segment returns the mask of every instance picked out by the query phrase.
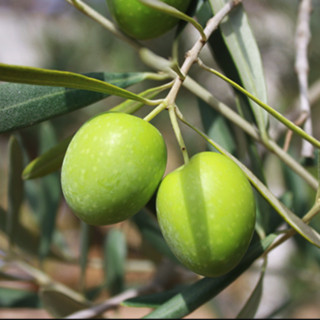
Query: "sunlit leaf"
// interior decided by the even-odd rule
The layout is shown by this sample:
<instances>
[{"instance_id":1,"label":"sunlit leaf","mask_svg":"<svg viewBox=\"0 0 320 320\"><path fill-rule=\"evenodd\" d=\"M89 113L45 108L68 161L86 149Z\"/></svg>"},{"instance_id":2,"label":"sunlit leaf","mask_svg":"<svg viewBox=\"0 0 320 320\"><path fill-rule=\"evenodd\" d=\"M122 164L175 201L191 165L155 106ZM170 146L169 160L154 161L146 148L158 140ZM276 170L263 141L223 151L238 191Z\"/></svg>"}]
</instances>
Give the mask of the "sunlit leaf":
<instances>
[{"instance_id":1,"label":"sunlit leaf","mask_svg":"<svg viewBox=\"0 0 320 320\"><path fill-rule=\"evenodd\" d=\"M77 88L63 87L59 87L43 86L40 80L39 85L35 85L12 83L4 83L0 84L0 133L15 130L21 128L30 126L40 122L87 106L108 97L111 94L93 91L83 90ZM124 88L142 81L148 76L144 73L88 73L87 78L96 80L102 83L109 83ZM17 77L21 73L17 73Z\"/></svg>"},{"instance_id":2,"label":"sunlit leaf","mask_svg":"<svg viewBox=\"0 0 320 320\"><path fill-rule=\"evenodd\" d=\"M240 4L235 7L221 24L219 29L210 37L209 42L210 47L214 51L216 59L227 76L241 85L259 99L265 103L267 99L267 94L264 73L262 65L260 53L246 14L242 5ZM250 105L256 121L261 132L265 132L268 125L268 113L257 106L255 102L245 99ZM209 0L202 12L202 17L205 21L222 8L228 1L226 0ZM240 99L243 99L243 95L239 95ZM246 119L249 114L245 115Z\"/></svg>"},{"instance_id":3,"label":"sunlit leaf","mask_svg":"<svg viewBox=\"0 0 320 320\"><path fill-rule=\"evenodd\" d=\"M31 84L70 88L98 92L106 94L119 96L125 98L140 101L144 101L143 99L135 94L121 88L110 83L105 82L89 76L71 72L46 69L25 66L9 65L0 63L0 79L1 81L18 83Z\"/></svg>"}]
</instances>

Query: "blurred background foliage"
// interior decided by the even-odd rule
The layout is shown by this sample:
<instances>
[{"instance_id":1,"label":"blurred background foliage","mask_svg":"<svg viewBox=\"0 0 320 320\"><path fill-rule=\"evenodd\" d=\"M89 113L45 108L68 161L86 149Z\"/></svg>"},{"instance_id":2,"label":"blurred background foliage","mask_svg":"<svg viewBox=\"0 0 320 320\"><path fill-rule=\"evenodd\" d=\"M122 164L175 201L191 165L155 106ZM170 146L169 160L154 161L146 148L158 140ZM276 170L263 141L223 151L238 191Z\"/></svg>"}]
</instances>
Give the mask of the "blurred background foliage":
<instances>
[{"instance_id":1,"label":"blurred background foliage","mask_svg":"<svg viewBox=\"0 0 320 320\"><path fill-rule=\"evenodd\" d=\"M25 182L25 192L20 213L22 228L16 231L15 241L24 259L54 279L73 289L83 291L89 300L101 301L127 288L138 287L152 279L157 265L162 262L162 253L153 248L148 233L152 225L136 223L146 218L141 213L129 222L118 226L94 227L82 226L62 200L58 172L46 177ZM77 11L63 0L0 0L0 63L24 65L81 73L102 72L148 71L135 52L100 26ZM293 119L298 100L298 83L294 68L295 56L295 32L299 0L245 0L244 5L261 53L267 85L269 104ZM263 296L256 317L320 318L320 278L320 251L299 236L295 236L270 254L269 263L264 282ZM9 134L1 134L0 142L0 317L16 317L22 309L25 316L39 317L64 316L73 308L56 315L51 301L60 301L45 291L39 300L39 288L18 268L3 269L1 255L7 247L3 210L8 208L9 165ZM23 166L58 142L70 135L89 117L117 105L123 99L110 97L90 106L20 131L14 144L23 146L23 151L12 148L13 152L23 152ZM313 203L315 194L304 181L285 167L275 156L268 154L263 158L265 174L270 188L278 197L285 193L293 211L301 216ZM234 317L250 294L258 277L258 264L254 264L251 268L218 296L193 313L189 317ZM320 71L320 1L313 1L313 12L311 18L311 41L309 47L309 84L315 91L312 107L312 117L315 137L320 138L320 96L319 91ZM195 67L189 74L215 95L218 99L235 108L232 89L221 80ZM161 114L152 121L165 136L168 147L169 160L167 173L183 163L166 114ZM197 99L183 88L178 97L177 103L187 118L191 118L199 127L203 126ZM145 45L163 57L170 57L174 31L157 39L146 41ZM208 147L195 133L186 127L181 127L191 155ZM116 313L107 313L112 317L140 317L150 310L143 308L120 307ZM181 60L198 35L187 26L179 51ZM188 283L198 278L185 270L180 271L172 281ZM102 14L109 17L105 0L89 0L89 4ZM289 151L296 159L300 159L301 139L294 136ZM200 56L207 64L217 65L209 49L205 47ZM153 86L153 81L146 81L129 88L136 93ZM311 222L319 231L320 219L319 215ZM144 107L137 113L142 116L148 112L148 107ZM279 124L271 119L271 128L277 129Z\"/></svg>"}]
</instances>

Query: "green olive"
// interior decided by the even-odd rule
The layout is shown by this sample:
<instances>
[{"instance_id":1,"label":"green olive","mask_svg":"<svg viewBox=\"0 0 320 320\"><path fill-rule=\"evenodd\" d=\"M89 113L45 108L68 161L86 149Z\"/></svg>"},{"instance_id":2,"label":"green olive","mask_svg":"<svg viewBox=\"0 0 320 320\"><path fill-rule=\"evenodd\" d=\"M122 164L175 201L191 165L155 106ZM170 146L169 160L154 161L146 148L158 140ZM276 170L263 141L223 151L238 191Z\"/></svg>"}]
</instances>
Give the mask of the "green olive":
<instances>
[{"instance_id":1,"label":"green olive","mask_svg":"<svg viewBox=\"0 0 320 320\"><path fill-rule=\"evenodd\" d=\"M94 117L85 123L76 133L69 145L62 165L61 178L62 189L66 201L80 219L91 225L104 225L116 223L124 220L135 214L149 201L159 184L165 171L167 158L166 147L163 137L158 130L148 122L138 117L122 113L107 112Z\"/></svg>"},{"instance_id":2,"label":"green olive","mask_svg":"<svg viewBox=\"0 0 320 320\"><path fill-rule=\"evenodd\" d=\"M178 19L170 15L147 6L136 0L106 0L111 14L121 30L128 35L136 39L143 40L154 38L159 36L165 33L174 27L178 23ZM170 5L183 12L187 10L191 0L160 0Z\"/></svg>"},{"instance_id":3,"label":"green olive","mask_svg":"<svg viewBox=\"0 0 320 320\"><path fill-rule=\"evenodd\" d=\"M189 269L201 275L209 277L219 276L228 272L238 264L248 247L252 237L255 225L255 202L251 185L242 170L231 160L226 156L213 152L201 152L192 157L188 163L168 174L161 183L158 191L156 200L158 221L163 234L169 246L180 261Z\"/></svg>"}]
</instances>

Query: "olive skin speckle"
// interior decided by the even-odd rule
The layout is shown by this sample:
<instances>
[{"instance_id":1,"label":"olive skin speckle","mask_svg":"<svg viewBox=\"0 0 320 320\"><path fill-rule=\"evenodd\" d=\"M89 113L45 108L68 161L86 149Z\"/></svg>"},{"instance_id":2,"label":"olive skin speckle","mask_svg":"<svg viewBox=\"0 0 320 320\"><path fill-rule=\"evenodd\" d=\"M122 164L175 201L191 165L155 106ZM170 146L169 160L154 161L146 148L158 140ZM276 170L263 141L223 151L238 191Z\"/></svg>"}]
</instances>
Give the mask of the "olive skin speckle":
<instances>
[{"instance_id":1,"label":"olive skin speckle","mask_svg":"<svg viewBox=\"0 0 320 320\"><path fill-rule=\"evenodd\" d=\"M155 127L146 121L135 116L122 113L107 112L94 117L85 123L77 132L69 144L62 166L61 175L62 190L66 201L76 215L85 222L92 225L104 225L113 224L125 220L138 212L149 200L158 186L166 169L167 155L166 147L163 137Z\"/></svg>"}]
</instances>

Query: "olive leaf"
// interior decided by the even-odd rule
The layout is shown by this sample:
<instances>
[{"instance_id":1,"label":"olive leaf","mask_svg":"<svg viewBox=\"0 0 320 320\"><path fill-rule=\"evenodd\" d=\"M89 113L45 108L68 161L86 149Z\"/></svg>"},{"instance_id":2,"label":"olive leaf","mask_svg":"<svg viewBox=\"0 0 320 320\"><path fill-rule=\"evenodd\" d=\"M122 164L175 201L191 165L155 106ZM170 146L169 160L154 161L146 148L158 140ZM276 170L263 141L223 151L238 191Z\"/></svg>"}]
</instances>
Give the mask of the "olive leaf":
<instances>
[{"instance_id":1,"label":"olive leaf","mask_svg":"<svg viewBox=\"0 0 320 320\"><path fill-rule=\"evenodd\" d=\"M75 297L68 294L62 290L48 287L43 287L40 291L40 297L44 307L53 317L57 318L61 318L80 310L88 308L90 304L83 302L85 301L76 300Z\"/></svg>"},{"instance_id":2,"label":"olive leaf","mask_svg":"<svg viewBox=\"0 0 320 320\"><path fill-rule=\"evenodd\" d=\"M145 100L137 95L114 85L85 75L65 71L61 71L38 68L33 67L9 65L0 63L0 80L8 82L53 86L93 91L111 95L116 95L125 98L145 102Z\"/></svg>"},{"instance_id":3,"label":"olive leaf","mask_svg":"<svg viewBox=\"0 0 320 320\"><path fill-rule=\"evenodd\" d=\"M214 69L205 67L206 70L216 75L230 84L235 88L240 91L253 101L259 106L265 110L286 126L297 134L301 135L300 136L308 141L316 147L320 148L320 142L312 136L308 134L298 126L294 123L281 114L276 110L260 100L239 85L238 84Z\"/></svg>"},{"instance_id":4,"label":"olive leaf","mask_svg":"<svg viewBox=\"0 0 320 320\"><path fill-rule=\"evenodd\" d=\"M33 201L32 204L34 211L38 217L40 224L40 235L41 235L39 247L39 258L41 264L50 252L54 233L56 228L56 218L61 197L61 191L59 175L56 172L38 181L38 192ZM38 129L39 143L39 152L42 153L56 143L57 140L54 128L50 122L42 122Z\"/></svg>"},{"instance_id":5,"label":"olive leaf","mask_svg":"<svg viewBox=\"0 0 320 320\"><path fill-rule=\"evenodd\" d=\"M111 295L118 294L124 290L125 279L125 267L127 255L127 246L125 236L123 232L119 229L113 228L108 233L105 238L104 249L104 267L107 287Z\"/></svg>"},{"instance_id":6,"label":"olive leaf","mask_svg":"<svg viewBox=\"0 0 320 320\"><path fill-rule=\"evenodd\" d=\"M244 271L248 269L251 265L272 243L277 236L274 234L269 234L266 238L257 241L250 246L247 253L238 266L229 273L223 276L215 278L204 278L184 288L145 317L153 319L158 318L164 319L167 318L175 318L177 319L182 318L190 313L217 295L241 275Z\"/></svg>"},{"instance_id":7,"label":"olive leaf","mask_svg":"<svg viewBox=\"0 0 320 320\"><path fill-rule=\"evenodd\" d=\"M24 308L22 307L29 308L38 308L40 305L40 301L37 293L33 291L12 288L0 287L0 295L1 299L0 306L2 308Z\"/></svg>"},{"instance_id":8,"label":"olive leaf","mask_svg":"<svg viewBox=\"0 0 320 320\"><path fill-rule=\"evenodd\" d=\"M175 295L181 292L182 290L187 288L188 286L187 284L183 284L177 286L172 289L165 291L162 292L143 295L133 298L131 298L122 302L122 305L130 307L143 307L154 308L158 307L163 303L170 299Z\"/></svg>"},{"instance_id":9,"label":"olive leaf","mask_svg":"<svg viewBox=\"0 0 320 320\"><path fill-rule=\"evenodd\" d=\"M24 169L22 173L22 176L24 180L38 178L44 176L53 172L57 170L61 167L65 153L70 142L73 136L71 136L64 139L35 159L28 164Z\"/></svg>"},{"instance_id":10,"label":"olive leaf","mask_svg":"<svg viewBox=\"0 0 320 320\"><path fill-rule=\"evenodd\" d=\"M79 259L80 269L81 271L79 280L80 288L83 292L85 288L86 276L86 272L89 255L90 240L90 236L91 226L82 221L80 223L80 255Z\"/></svg>"},{"instance_id":11,"label":"olive leaf","mask_svg":"<svg viewBox=\"0 0 320 320\"><path fill-rule=\"evenodd\" d=\"M19 223L19 216L20 208L22 204L24 192L24 185L21 176L23 168L23 155L22 148L16 136L12 135L9 140L9 167L8 190L8 206L6 224L6 230L10 243L12 244L17 236L17 230Z\"/></svg>"},{"instance_id":12,"label":"olive leaf","mask_svg":"<svg viewBox=\"0 0 320 320\"><path fill-rule=\"evenodd\" d=\"M30 126L40 122L57 116L62 115L87 106L103 99L112 94L116 95L120 92L130 92L125 90L121 91L120 87L127 87L140 82L148 78L148 73L90 73L84 75L55 71L12 66L12 68L7 67L7 73L14 72L10 77L4 76L1 72L4 67L0 63L0 80L8 80L21 83L4 83L0 85L0 133L11 131ZM136 99L136 95L130 93L129 98L144 102L146 99L142 97ZM46 80L46 87L42 80ZM128 94L123 94L127 98ZM29 84L34 82L36 85Z\"/></svg>"},{"instance_id":13,"label":"olive leaf","mask_svg":"<svg viewBox=\"0 0 320 320\"><path fill-rule=\"evenodd\" d=\"M200 99L197 99L198 103L202 124L206 133L210 138L214 139L222 146L231 153L233 154L237 151L235 139L235 135L231 128L230 124L225 117L224 117L214 109L209 107L207 103ZM214 150L215 148L209 144L208 145L209 150Z\"/></svg>"},{"instance_id":14,"label":"olive leaf","mask_svg":"<svg viewBox=\"0 0 320 320\"><path fill-rule=\"evenodd\" d=\"M209 38L208 44L213 51L220 66L228 77L240 84L251 93L265 103L267 99L267 94L264 73L259 50L243 6L239 4L229 14L220 25L218 30ZM261 133L265 135L268 124L268 116L267 112L258 107L255 102L246 100L241 104L244 108L248 102ZM226 0L211 0L204 4L199 17L202 22L207 21L212 15L220 10L228 1ZM239 98L243 101L243 96Z\"/></svg>"},{"instance_id":15,"label":"olive leaf","mask_svg":"<svg viewBox=\"0 0 320 320\"><path fill-rule=\"evenodd\" d=\"M263 284L266 268L267 263L267 259L265 258L260 275L260 276L256 285L250 296L241 310L237 315L237 319L250 319L254 318L255 315L259 306L261 300L263 289Z\"/></svg>"}]
</instances>

